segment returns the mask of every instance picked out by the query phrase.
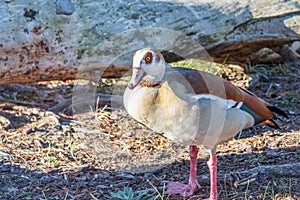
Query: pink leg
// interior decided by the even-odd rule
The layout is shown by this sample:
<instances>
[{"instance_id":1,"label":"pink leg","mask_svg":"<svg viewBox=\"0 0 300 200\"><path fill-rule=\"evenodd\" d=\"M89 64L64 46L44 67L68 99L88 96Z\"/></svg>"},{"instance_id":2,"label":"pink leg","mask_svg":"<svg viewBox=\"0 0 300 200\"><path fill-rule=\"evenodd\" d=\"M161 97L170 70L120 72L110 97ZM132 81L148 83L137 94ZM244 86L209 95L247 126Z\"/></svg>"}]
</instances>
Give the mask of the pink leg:
<instances>
[{"instance_id":1,"label":"pink leg","mask_svg":"<svg viewBox=\"0 0 300 200\"><path fill-rule=\"evenodd\" d=\"M217 157L213 149L210 154L210 158L208 162L207 162L210 172L211 185L210 198L209 196L208 200L217 200L218 195L217 190L217 182L216 184L217 178Z\"/></svg>"},{"instance_id":2,"label":"pink leg","mask_svg":"<svg viewBox=\"0 0 300 200\"><path fill-rule=\"evenodd\" d=\"M179 194L182 196L191 196L197 188L200 188L200 184L198 183L197 176L197 160L198 150L197 146L193 145L191 145L190 148L190 169L189 182L188 184L184 184L177 182L169 182L167 187L166 194Z\"/></svg>"}]
</instances>

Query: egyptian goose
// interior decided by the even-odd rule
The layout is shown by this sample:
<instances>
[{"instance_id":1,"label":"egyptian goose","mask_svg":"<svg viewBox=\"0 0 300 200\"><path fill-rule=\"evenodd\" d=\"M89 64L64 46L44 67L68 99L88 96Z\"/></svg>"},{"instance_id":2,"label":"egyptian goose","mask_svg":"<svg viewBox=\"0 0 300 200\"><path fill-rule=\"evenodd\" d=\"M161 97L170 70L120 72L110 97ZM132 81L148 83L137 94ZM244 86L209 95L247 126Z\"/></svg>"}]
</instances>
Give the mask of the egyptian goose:
<instances>
[{"instance_id":1,"label":"egyptian goose","mask_svg":"<svg viewBox=\"0 0 300 200\"><path fill-rule=\"evenodd\" d=\"M230 82L211 74L205 72L189 69L177 67L171 67L164 59L161 53L148 47L135 52L133 56L133 66L132 77L124 93L124 106L128 113L136 120L153 130L162 133L168 138L175 142L190 146L190 167L189 184L184 184L177 182L168 182L166 194L179 194L183 196L191 196L195 190L200 187L196 176L198 150L197 145L202 145L210 151L210 158L207 164L210 170L211 188L209 199L213 200L217 199L217 168L216 145L229 140L235 136L239 131L260 123L264 123L274 127L278 127L274 120L276 118L274 113L288 117L284 112L260 99L249 92L230 83Z\"/></svg>"}]
</instances>

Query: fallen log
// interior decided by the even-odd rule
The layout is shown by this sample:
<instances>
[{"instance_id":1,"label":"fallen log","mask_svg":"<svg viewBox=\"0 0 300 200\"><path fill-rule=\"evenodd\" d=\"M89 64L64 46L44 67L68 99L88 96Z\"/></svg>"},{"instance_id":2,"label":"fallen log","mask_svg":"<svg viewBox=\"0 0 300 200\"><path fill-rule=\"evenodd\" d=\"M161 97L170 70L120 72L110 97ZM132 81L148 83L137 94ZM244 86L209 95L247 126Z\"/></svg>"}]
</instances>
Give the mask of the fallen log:
<instances>
[{"instance_id":1,"label":"fallen log","mask_svg":"<svg viewBox=\"0 0 300 200\"><path fill-rule=\"evenodd\" d=\"M235 62L242 63L251 62L252 54L263 48L268 48L280 55L283 45L289 45L296 41L300 41L300 7L297 1L270 0L266 1L247 0L235 1L230 0L222 1L196 1L178 0L170 2L164 0L135 2L127 1L119 1L112 3L108 0L100 1L76 1L64 0L48 1L38 0L29 2L24 0L6 0L0 2L0 25L1 29L0 38L0 84L21 83L28 83L51 80L88 79L97 80L101 77L110 78L117 78L123 76L130 68L132 53L137 49L150 46L163 51L168 62L189 58L200 58L210 60L209 54L215 62Z\"/></svg>"}]
</instances>

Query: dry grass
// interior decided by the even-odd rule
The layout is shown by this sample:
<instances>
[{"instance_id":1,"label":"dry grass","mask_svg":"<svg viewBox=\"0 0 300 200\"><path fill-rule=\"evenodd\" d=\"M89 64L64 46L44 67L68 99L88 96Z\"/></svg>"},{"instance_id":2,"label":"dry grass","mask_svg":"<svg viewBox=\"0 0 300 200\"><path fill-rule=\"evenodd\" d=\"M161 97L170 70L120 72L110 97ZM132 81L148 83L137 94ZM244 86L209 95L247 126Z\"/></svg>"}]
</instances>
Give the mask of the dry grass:
<instances>
[{"instance_id":1,"label":"dry grass","mask_svg":"<svg viewBox=\"0 0 300 200\"><path fill-rule=\"evenodd\" d=\"M63 100L55 98L58 96L69 99L74 83L52 82L25 86L25 94L23 86L2 86L2 98L9 99L13 102L2 102L0 110L0 123L2 127L0 131L0 199L109 199L122 199L120 195L125 195L124 199L183 199L177 195L170 196L164 195L165 184L172 180L187 182L189 166L187 147L171 143L168 139L147 129L130 118L124 110L113 110L109 107L98 107L96 111L76 116L68 116L67 105L59 112L54 113L46 109ZM280 131L261 126L249 129L241 133L238 140L233 140L218 146L218 184L220 199L300 199L300 177L285 172L281 174L265 173L253 174L251 170L261 166L279 166L300 162L300 153L299 144L300 138L299 97L299 78L290 75L296 72L294 68L287 68L280 67L263 70L269 79L259 75L250 77L237 67L225 66L217 68L219 74L241 86L248 87L261 97L282 108L289 113L290 119ZM201 151L199 160L198 173L202 189L192 197L185 199L197 199L207 197L209 193L209 175L206 165L207 155L205 151ZM120 91L115 88L116 83L122 86L126 81L109 81L107 85L102 84L97 90L103 92ZM35 105L26 105L26 101L29 101ZM14 101L23 102L15 106Z\"/></svg>"}]
</instances>

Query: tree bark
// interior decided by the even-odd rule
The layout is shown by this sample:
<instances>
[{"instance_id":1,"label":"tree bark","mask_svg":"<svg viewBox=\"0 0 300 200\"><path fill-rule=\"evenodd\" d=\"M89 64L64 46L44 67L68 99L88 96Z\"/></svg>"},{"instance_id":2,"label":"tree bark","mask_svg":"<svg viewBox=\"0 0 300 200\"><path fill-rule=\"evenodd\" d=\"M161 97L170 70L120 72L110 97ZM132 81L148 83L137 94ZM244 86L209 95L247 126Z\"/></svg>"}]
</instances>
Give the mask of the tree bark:
<instances>
[{"instance_id":1,"label":"tree bark","mask_svg":"<svg viewBox=\"0 0 300 200\"><path fill-rule=\"evenodd\" d=\"M300 40L300 7L298 1L272 0L247 0L235 1L231 0L219 1L206 0L202 1L193 1L183 0L167 1L163 0L155 1L116 1L112 2L108 0L98 1L83 0L79 1L61 0L51 1L37 0L33 1L19 0L5 0L0 2L0 29L0 84L11 83L30 83L40 81L77 79L81 78L97 80L101 77L114 78L123 76L130 68L132 53L139 48L152 47L163 51L168 62L188 58L212 59L216 62L235 62L244 63L250 61L252 54L265 47L269 48L280 54L283 46ZM211 58L204 50L210 54Z\"/></svg>"}]
</instances>

